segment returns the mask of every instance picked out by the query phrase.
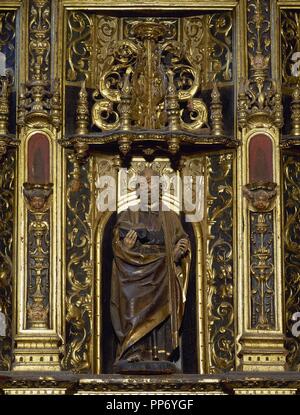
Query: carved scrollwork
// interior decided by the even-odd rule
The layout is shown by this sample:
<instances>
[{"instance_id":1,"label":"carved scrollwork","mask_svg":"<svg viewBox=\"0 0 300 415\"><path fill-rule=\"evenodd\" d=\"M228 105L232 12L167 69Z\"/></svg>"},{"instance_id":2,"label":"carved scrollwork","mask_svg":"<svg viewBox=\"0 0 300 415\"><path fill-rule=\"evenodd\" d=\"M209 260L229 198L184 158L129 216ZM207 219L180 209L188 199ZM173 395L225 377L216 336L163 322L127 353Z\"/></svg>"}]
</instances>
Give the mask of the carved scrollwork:
<instances>
[{"instance_id":1,"label":"carved scrollwork","mask_svg":"<svg viewBox=\"0 0 300 415\"><path fill-rule=\"evenodd\" d=\"M178 99L181 101L185 101L193 97L196 93L199 87L199 69L193 66L192 61L190 57L186 52L185 48L183 44L177 41L170 41L163 44L161 49L162 51L162 60L165 65L174 73L174 81L178 91Z\"/></svg>"},{"instance_id":2,"label":"carved scrollwork","mask_svg":"<svg viewBox=\"0 0 300 415\"><path fill-rule=\"evenodd\" d=\"M110 16L104 16L86 13L79 11L70 11L67 18L68 26L68 34L66 77L67 82L74 83L81 82L85 80L87 87L95 87L99 79L98 74L103 72L103 67L106 55L106 49L109 43L117 39L116 36L118 31L117 18Z\"/></svg>"},{"instance_id":3,"label":"carved scrollwork","mask_svg":"<svg viewBox=\"0 0 300 415\"><path fill-rule=\"evenodd\" d=\"M192 63L182 43L175 40L165 40L168 30L163 21L150 19L145 19L132 25L130 33L135 34L135 42L127 39L118 42L114 41L107 47L106 56L98 88L93 95L96 102L92 110L93 123L103 130L112 130L120 127L118 119L120 107L115 106L122 100L124 93L124 83L128 82L127 95L130 100L131 106L129 106L131 122L127 122L127 128L154 129L161 128L165 129L168 122L167 112L170 116L169 123L172 130L177 129L179 125L178 121L174 121L174 113L169 109L178 107L177 113L180 118L180 125L188 130L199 129L207 120L207 110L203 101L198 99L193 102L193 98L199 88L199 70ZM188 104L179 112L179 102L190 100ZM170 88L175 90L172 96L172 104L170 104ZM169 77L168 73L172 73L172 79ZM99 96L101 100L97 102Z\"/></svg>"},{"instance_id":4,"label":"carved scrollwork","mask_svg":"<svg viewBox=\"0 0 300 415\"><path fill-rule=\"evenodd\" d=\"M288 87L293 86L298 83L299 77L299 63L297 55L300 51L299 46L300 36L299 38L300 28L300 15L299 11L295 10L281 10L281 38L282 60L282 74L283 84Z\"/></svg>"},{"instance_id":5,"label":"carved scrollwork","mask_svg":"<svg viewBox=\"0 0 300 415\"><path fill-rule=\"evenodd\" d=\"M292 327L294 323L292 317L295 312L299 312L300 306L300 231L299 227L300 219L300 160L299 156L286 154L283 158L283 168L284 204L285 208L284 213L284 248L285 254L284 258L285 274L285 305L286 343L286 347L288 351L287 360L290 369L296 369L300 362L300 342L299 337L292 336Z\"/></svg>"},{"instance_id":6,"label":"carved scrollwork","mask_svg":"<svg viewBox=\"0 0 300 415\"><path fill-rule=\"evenodd\" d=\"M103 68L99 82L99 91L102 96L112 102L120 102L121 96L122 80L127 68L135 64L137 60L137 56L139 51L139 47L131 41L126 40L122 41L112 42L107 49L106 53L107 53L104 63ZM94 94L94 98L96 98L96 94Z\"/></svg>"},{"instance_id":7,"label":"carved scrollwork","mask_svg":"<svg viewBox=\"0 0 300 415\"><path fill-rule=\"evenodd\" d=\"M186 109L181 109L181 118L180 120L181 128L191 131L195 131L201 129L203 126L208 124L208 111L206 106L204 102L200 99L195 98L188 101ZM184 122L183 119L186 111L189 111L189 122Z\"/></svg>"},{"instance_id":8,"label":"carved scrollwork","mask_svg":"<svg viewBox=\"0 0 300 415\"><path fill-rule=\"evenodd\" d=\"M61 365L66 369L71 369L78 372L89 370L91 363L89 352L91 337L92 301L91 291L93 271L93 263L91 257L91 227L89 221L91 189L91 181L88 174L88 165L82 164L79 171L76 159L74 155L69 155L68 162L67 216L67 276L66 299L66 318L67 322L66 341L66 351Z\"/></svg>"},{"instance_id":9,"label":"carved scrollwork","mask_svg":"<svg viewBox=\"0 0 300 415\"><path fill-rule=\"evenodd\" d=\"M66 74L67 81L75 81L79 80L82 81L87 79L90 69L89 64L89 60L91 53L91 48L89 42L91 38L91 34L90 31L92 24L90 17L86 13L75 11L71 11L68 16L68 35L67 58L67 76Z\"/></svg>"},{"instance_id":10,"label":"carved scrollwork","mask_svg":"<svg viewBox=\"0 0 300 415\"><path fill-rule=\"evenodd\" d=\"M104 131L108 131L116 129L120 126L120 118L118 112L113 109L113 103L108 100L100 100L94 104L92 111L92 119L94 120L94 124L99 128Z\"/></svg>"},{"instance_id":11,"label":"carved scrollwork","mask_svg":"<svg viewBox=\"0 0 300 415\"><path fill-rule=\"evenodd\" d=\"M232 81L232 13L222 13L206 14L189 18L164 18L144 17L139 19L133 18L110 18L92 13L75 12L68 13L67 83L78 86L79 81L85 80L87 88L92 88L94 104L91 111L92 124L104 132L116 130L145 130L149 131L159 129L167 131L183 130L199 134L209 134L224 135L222 128L216 130L208 126L208 108L200 89L210 89L217 81L221 86ZM122 154L127 155L131 148L131 143L125 139L118 143ZM174 139L167 144L171 154L177 153L181 144ZM215 117L223 118L219 108L220 101L217 109L211 109L213 122ZM170 96L170 71L172 75L172 81L175 91ZM97 59L93 58L97 50ZM128 88L123 87L127 82Z\"/></svg>"},{"instance_id":12,"label":"carved scrollwork","mask_svg":"<svg viewBox=\"0 0 300 415\"><path fill-rule=\"evenodd\" d=\"M207 221L208 231L206 276L207 280L207 297L209 340L209 369L210 373L218 373L233 370L235 362L235 334L234 330L233 277L233 192L232 184L233 176L233 154L229 154L207 157L208 181L207 198L208 202Z\"/></svg>"},{"instance_id":13,"label":"carved scrollwork","mask_svg":"<svg viewBox=\"0 0 300 415\"><path fill-rule=\"evenodd\" d=\"M99 80L99 74L104 73L107 50L110 43L121 40L128 40L141 47L143 43L141 39L136 36L136 26L142 22L149 21L154 22L161 21L165 27L164 42L178 42L187 46L187 57L197 70L202 88L211 88L213 80L224 83L232 82L232 15L228 12L216 13L182 18L182 30L180 30L180 18L142 18L138 19L125 17L120 18L77 11L70 11L67 17L68 27L67 42L67 82L76 83L86 80L87 87L95 88Z\"/></svg>"},{"instance_id":14,"label":"carved scrollwork","mask_svg":"<svg viewBox=\"0 0 300 415\"><path fill-rule=\"evenodd\" d=\"M0 339L0 370L10 370L12 359L12 278L13 268L13 234L14 200L15 166L15 154L13 150L9 150L5 159L0 165L0 310L5 316L7 329L5 337Z\"/></svg>"},{"instance_id":15,"label":"carved scrollwork","mask_svg":"<svg viewBox=\"0 0 300 415\"><path fill-rule=\"evenodd\" d=\"M216 14L183 18L184 42L187 46L188 55L194 66L199 68L200 83L203 88L211 88L213 81L228 82L232 80L232 53L231 49L232 43L232 17L230 13Z\"/></svg>"}]
</instances>

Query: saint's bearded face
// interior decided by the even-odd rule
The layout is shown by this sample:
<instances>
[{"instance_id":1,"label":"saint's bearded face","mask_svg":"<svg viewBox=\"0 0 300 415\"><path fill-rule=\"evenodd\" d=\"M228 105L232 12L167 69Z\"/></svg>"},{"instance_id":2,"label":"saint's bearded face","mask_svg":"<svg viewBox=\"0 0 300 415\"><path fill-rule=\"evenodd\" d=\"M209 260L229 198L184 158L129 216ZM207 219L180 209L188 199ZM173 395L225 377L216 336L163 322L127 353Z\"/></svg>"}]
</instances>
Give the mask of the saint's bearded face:
<instances>
[{"instance_id":1,"label":"saint's bearded face","mask_svg":"<svg viewBox=\"0 0 300 415\"><path fill-rule=\"evenodd\" d=\"M143 193L143 191L147 192L148 199L148 203L150 206L151 202L151 194L156 195L157 195L158 191L159 191L159 200L161 200L162 196L162 188L159 181L160 177L159 173L155 171L150 168L146 168L141 172L141 176L145 178L146 179L146 183L142 182L140 185L140 189ZM154 178L153 180L151 179Z\"/></svg>"}]
</instances>

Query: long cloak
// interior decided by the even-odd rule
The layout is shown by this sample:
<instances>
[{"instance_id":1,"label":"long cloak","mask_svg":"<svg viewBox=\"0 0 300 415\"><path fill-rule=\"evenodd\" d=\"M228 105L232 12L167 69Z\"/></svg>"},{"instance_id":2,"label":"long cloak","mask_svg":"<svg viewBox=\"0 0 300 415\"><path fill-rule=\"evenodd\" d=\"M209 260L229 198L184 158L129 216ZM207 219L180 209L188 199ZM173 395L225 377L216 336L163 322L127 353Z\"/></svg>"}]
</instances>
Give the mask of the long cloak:
<instances>
[{"instance_id":1,"label":"long cloak","mask_svg":"<svg viewBox=\"0 0 300 415\"><path fill-rule=\"evenodd\" d=\"M174 265L170 278L175 279L175 286L176 298L170 299L169 288L169 278L166 252L172 251L164 246L145 246L138 242L133 249L127 249L120 238L120 225L125 222L133 228L139 227L141 213L127 210L119 215L114 231L113 246L114 257L112 274L111 295L111 316L114 329L119 341L117 360L133 345L148 334L170 316L170 301L176 301L177 317L180 325L183 317L186 295L190 262L190 249L184 258ZM158 215L161 221L164 235L168 231L168 237L164 239L171 242L171 249L174 250L176 244L181 238L189 238L183 229L178 215L172 211L159 211ZM167 230L162 224L167 223ZM165 215L164 221L163 219L161 215Z\"/></svg>"}]
</instances>

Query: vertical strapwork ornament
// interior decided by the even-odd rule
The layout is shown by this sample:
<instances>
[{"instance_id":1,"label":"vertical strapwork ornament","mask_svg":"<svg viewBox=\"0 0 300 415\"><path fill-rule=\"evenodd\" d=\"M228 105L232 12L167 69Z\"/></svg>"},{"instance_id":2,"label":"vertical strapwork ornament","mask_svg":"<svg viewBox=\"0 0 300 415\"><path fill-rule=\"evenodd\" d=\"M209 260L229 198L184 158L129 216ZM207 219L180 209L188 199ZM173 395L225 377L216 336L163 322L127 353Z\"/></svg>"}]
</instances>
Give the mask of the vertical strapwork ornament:
<instances>
[{"instance_id":1,"label":"vertical strapwork ornament","mask_svg":"<svg viewBox=\"0 0 300 415\"><path fill-rule=\"evenodd\" d=\"M92 237L91 218L90 214L91 208L91 186L92 180L90 176L88 163L81 164L80 168L75 156L71 153L68 158L68 162L67 167L68 171L67 192L67 205L66 209L67 219L66 261L67 273L68 277L66 283L66 352L62 362L62 367L66 370L73 370L77 372L88 371L91 366L90 352L92 336L92 314L93 310L92 303L92 292L94 269L94 265L91 252L92 246Z\"/></svg>"},{"instance_id":2,"label":"vertical strapwork ornament","mask_svg":"<svg viewBox=\"0 0 300 415\"><path fill-rule=\"evenodd\" d=\"M131 129L131 105L132 97L131 95L132 89L130 81L130 77L132 73L132 69L129 67L126 71L124 77L123 83L120 94L120 103L118 106L118 110L120 114L120 126L121 130L127 131Z\"/></svg>"},{"instance_id":3,"label":"vertical strapwork ornament","mask_svg":"<svg viewBox=\"0 0 300 415\"><path fill-rule=\"evenodd\" d=\"M50 58L51 54L51 1L47 0L31 0L29 10L29 59L28 80L20 89L20 93L18 111L18 125L23 126L26 124L31 126L44 124L42 125L52 124L57 130L60 126L60 96L59 85L55 79L53 88L51 88Z\"/></svg>"},{"instance_id":4,"label":"vertical strapwork ornament","mask_svg":"<svg viewBox=\"0 0 300 415\"><path fill-rule=\"evenodd\" d=\"M247 25L248 33L247 42L249 53L249 67L250 77L254 70L257 74L259 66L260 75L264 77L271 77L271 67L270 63L271 49L270 13L270 0L248 0L247 5Z\"/></svg>"},{"instance_id":5,"label":"vertical strapwork ornament","mask_svg":"<svg viewBox=\"0 0 300 415\"><path fill-rule=\"evenodd\" d=\"M8 131L8 126L9 104L9 88L8 79L5 77L1 77L0 80L0 88L1 86L0 95L0 135L7 135Z\"/></svg>"},{"instance_id":6,"label":"vertical strapwork ornament","mask_svg":"<svg viewBox=\"0 0 300 415\"><path fill-rule=\"evenodd\" d=\"M166 73L168 78L168 84L166 98L166 109L168 116L168 127L170 131L176 131L179 129L180 123L180 108L178 99L178 95L176 87L174 83L174 73L170 70L169 69Z\"/></svg>"},{"instance_id":7,"label":"vertical strapwork ornament","mask_svg":"<svg viewBox=\"0 0 300 415\"><path fill-rule=\"evenodd\" d=\"M216 136L220 136L224 135L223 124L222 105L220 93L217 86L216 82L215 81L213 88L211 96L211 119L212 135Z\"/></svg>"},{"instance_id":8,"label":"vertical strapwork ornament","mask_svg":"<svg viewBox=\"0 0 300 415\"><path fill-rule=\"evenodd\" d=\"M300 86L298 82L295 88L294 88L292 96L291 111L291 116L292 126L291 135L294 136L300 136Z\"/></svg>"},{"instance_id":9,"label":"vertical strapwork ornament","mask_svg":"<svg viewBox=\"0 0 300 415\"><path fill-rule=\"evenodd\" d=\"M13 342L12 334L13 306L13 278L14 256L13 250L14 220L15 190L15 150L9 149L6 156L0 164L0 175L1 179L0 194L0 274L0 309L2 324L2 328L0 336L0 371L6 371L11 370Z\"/></svg>"},{"instance_id":10,"label":"vertical strapwork ornament","mask_svg":"<svg viewBox=\"0 0 300 415\"><path fill-rule=\"evenodd\" d=\"M28 278L27 311L27 327L32 329L49 328L49 285L50 263L50 246L49 242L50 230L49 199L52 192L52 184L41 185L41 184L24 183L23 187L23 191L28 208Z\"/></svg>"},{"instance_id":11,"label":"vertical strapwork ornament","mask_svg":"<svg viewBox=\"0 0 300 415\"><path fill-rule=\"evenodd\" d=\"M174 72L169 69L166 73L168 80L168 85L166 95L166 110L168 118L168 129L171 131L178 131L180 126L180 108L178 98L178 93L174 81ZM175 155L178 153L180 146L180 141L179 137L171 136L168 141L168 148L171 155Z\"/></svg>"},{"instance_id":12,"label":"vertical strapwork ornament","mask_svg":"<svg viewBox=\"0 0 300 415\"><path fill-rule=\"evenodd\" d=\"M233 183L234 155L230 151L223 154L206 156L207 182L207 201L206 248L206 281L208 338L208 355L209 373L214 374L232 371L235 367L236 345L235 341L236 337L234 319L235 312L234 299L235 288L234 283L234 264L233 241L234 236L233 221L233 206L234 202Z\"/></svg>"},{"instance_id":13,"label":"vertical strapwork ornament","mask_svg":"<svg viewBox=\"0 0 300 415\"><path fill-rule=\"evenodd\" d=\"M79 135L84 135L88 134L89 116L88 100L88 96L84 81L81 86L80 92L79 93L76 114L76 134Z\"/></svg>"},{"instance_id":14,"label":"vertical strapwork ornament","mask_svg":"<svg viewBox=\"0 0 300 415\"><path fill-rule=\"evenodd\" d=\"M29 66L29 80L42 80L47 81L50 77L50 52L51 48L50 44L51 28L50 22L51 16L51 1L45 0L31 0L30 3L29 42L30 65Z\"/></svg>"},{"instance_id":15,"label":"vertical strapwork ornament","mask_svg":"<svg viewBox=\"0 0 300 415\"><path fill-rule=\"evenodd\" d=\"M249 0L247 10L248 26L248 49L249 63L248 70L249 74L247 79L241 79L238 100L238 122L241 129L248 127L249 129L256 127L269 127L274 126L281 129L283 122L283 110L281 100L281 90L280 83L271 78L271 62L270 58L271 54L270 9L270 5L269 0Z\"/></svg>"},{"instance_id":16,"label":"vertical strapwork ornament","mask_svg":"<svg viewBox=\"0 0 300 415\"><path fill-rule=\"evenodd\" d=\"M0 134L0 160L6 153L8 145L10 141L8 134L8 128L9 106L10 85L8 77L4 76L0 78Z\"/></svg>"}]
</instances>

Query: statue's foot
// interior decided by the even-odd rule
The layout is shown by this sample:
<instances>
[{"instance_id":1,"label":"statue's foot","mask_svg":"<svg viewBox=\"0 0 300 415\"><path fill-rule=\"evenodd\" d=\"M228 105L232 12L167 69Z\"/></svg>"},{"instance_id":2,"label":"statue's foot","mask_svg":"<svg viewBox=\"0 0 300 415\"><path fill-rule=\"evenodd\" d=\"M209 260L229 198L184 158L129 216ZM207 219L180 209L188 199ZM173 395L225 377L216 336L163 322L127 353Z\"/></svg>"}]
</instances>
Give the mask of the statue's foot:
<instances>
[{"instance_id":1,"label":"statue's foot","mask_svg":"<svg viewBox=\"0 0 300 415\"><path fill-rule=\"evenodd\" d=\"M139 352L135 352L126 358L127 362L131 363L134 362L139 362L143 360L141 354Z\"/></svg>"}]
</instances>

